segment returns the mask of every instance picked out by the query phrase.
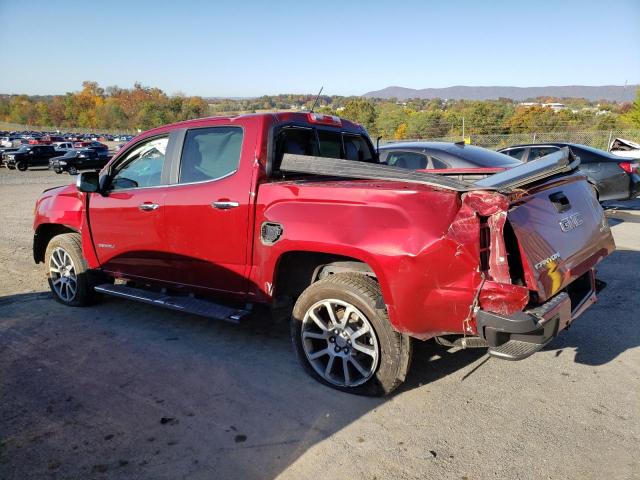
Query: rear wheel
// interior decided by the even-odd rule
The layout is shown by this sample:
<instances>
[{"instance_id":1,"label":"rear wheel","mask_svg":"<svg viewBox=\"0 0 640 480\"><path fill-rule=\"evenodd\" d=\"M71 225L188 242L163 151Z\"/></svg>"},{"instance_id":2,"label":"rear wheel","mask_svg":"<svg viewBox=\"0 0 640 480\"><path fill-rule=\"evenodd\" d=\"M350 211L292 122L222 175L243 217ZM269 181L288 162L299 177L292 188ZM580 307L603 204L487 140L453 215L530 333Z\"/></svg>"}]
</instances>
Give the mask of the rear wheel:
<instances>
[{"instance_id":1,"label":"rear wheel","mask_svg":"<svg viewBox=\"0 0 640 480\"><path fill-rule=\"evenodd\" d=\"M74 233L65 233L52 238L47 247L45 255L46 272L49 284L55 299L63 304L71 306L86 306L96 299L86 262L82 255L80 234Z\"/></svg>"},{"instance_id":2,"label":"rear wheel","mask_svg":"<svg viewBox=\"0 0 640 480\"><path fill-rule=\"evenodd\" d=\"M16 168L20 171L26 171L28 168L26 161L18 161L16 164Z\"/></svg>"},{"instance_id":3,"label":"rear wheel","mask_svg":"<svg viewBox=\"0 0 640 480\"><path fill-rule=\"evenodd\" d=\"M298 299L294 308L291 323L292 341L300 363L309 374L322 383L345 392L371 396L380 396L388 394L400 385L404 380L410 364L412 339L395 331L391 326L385 309L376 308L382 295L376 280L360 274L343 273L332 275L309 286Z\"/></svg>"}]
</instances>

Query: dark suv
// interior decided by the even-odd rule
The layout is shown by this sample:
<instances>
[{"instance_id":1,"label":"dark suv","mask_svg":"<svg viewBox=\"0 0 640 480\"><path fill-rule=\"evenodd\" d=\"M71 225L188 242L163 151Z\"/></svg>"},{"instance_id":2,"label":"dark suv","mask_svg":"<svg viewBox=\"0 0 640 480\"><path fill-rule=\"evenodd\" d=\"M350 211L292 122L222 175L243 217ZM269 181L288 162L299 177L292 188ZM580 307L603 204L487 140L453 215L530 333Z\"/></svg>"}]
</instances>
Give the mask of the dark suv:
<instances>
[{"instance_id":1,"label":"dark suv","mask_svg":"<svg viewBox=\"0 0 640 480\"><path fill-rule=\"evenodd\" d=\"M94 150L88 148L80 150L71 150L60 156L54 157L49 160L49 169L54 171L60 174L66 171L71 175L76 175L79 170L88 169L94 169L98 170L104 167L109 159L99 157L98 153Z\"/></svg>"},{"instance_id":2,"label":"dark suv","mask_svg":"<svg viewBox=\"0 0 640 480\"><path fill-rule=\"evenodd\" d=\"M25 145L14 152L5 155L6 166L11 169L16 168L21 171L24 171L33 166L47 166L48 168L50 158L57 156L59 156L60 152L50 145Z\"/></svg>"}]
</instances>

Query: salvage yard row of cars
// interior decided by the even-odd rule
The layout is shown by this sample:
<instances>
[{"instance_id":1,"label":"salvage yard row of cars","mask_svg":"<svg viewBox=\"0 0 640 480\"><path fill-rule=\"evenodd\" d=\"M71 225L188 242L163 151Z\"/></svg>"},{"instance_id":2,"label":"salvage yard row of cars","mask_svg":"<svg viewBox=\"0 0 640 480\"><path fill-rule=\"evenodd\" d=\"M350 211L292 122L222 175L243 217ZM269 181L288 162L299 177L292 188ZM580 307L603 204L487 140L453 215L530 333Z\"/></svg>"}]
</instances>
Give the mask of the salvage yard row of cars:
<instances>
[{"instance_id":1,"label":"salvage yard row of cars","mask_svg":"<svg viewBox=\"0 0 640 480\"><path fill-rule=\"evenodd\" d=\"M34 132L4 132L4 136L0 136L0 166L21 171L25 171L32 167L47 167L58 173L67 172L74 174L83 169L100 169L105 166L110 158L109 147L100 141L106 138L98 136L80 136L73 134L63 136ZM121 141L127 141L133 137L122 137Z\"/></svg>"},{"instance_id":2,"label":"salvage yard row of cars","mask_svg":"<svg viewBox=\"0 0 640 480\"><path fill-rule=\"evenodd\" d=\"M544 347L594 303L605 284L596 279L596 266L616 248L599 200L600 176L586 177L574 149L564 145L534 160L529 146L522 159L470 145L426 142L384 145L377 151L363 127L338 117L300 111L195 119L154 129L130 140L101 171L80 172L75 184L46 190L35 205L33 258L43 264L54 299L68 306L89 306L105 294L231 322L241 322L256 304L270 305L274 316L289 319L292 345L303 370L321 383L345 392L367 395L386 395L403 383L410 366L414 341L432 339L449 346L488 348L489 356L520 361ZM638 163L618 157L616 166L628 176L626 196L637 195Z\"/></svg>"}]
</instances>

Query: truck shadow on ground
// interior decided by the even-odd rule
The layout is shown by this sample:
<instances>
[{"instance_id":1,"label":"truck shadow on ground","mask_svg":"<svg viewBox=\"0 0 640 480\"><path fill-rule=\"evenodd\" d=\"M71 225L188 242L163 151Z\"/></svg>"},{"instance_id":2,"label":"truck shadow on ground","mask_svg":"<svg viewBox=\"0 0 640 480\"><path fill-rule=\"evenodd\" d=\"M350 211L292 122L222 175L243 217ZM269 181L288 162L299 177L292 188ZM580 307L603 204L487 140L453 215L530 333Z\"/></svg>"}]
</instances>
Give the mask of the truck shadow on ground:
<instances>
[{"instance_id":1,"label":"truck shadow on ground","mask_svg":"<svg viewBox=\"0 0 640 480\"><path fill-rule=\"evenodd\" d=\"M322 441L388 401L337 393L307 377L297 364L290 346L287 324L276 324L257 313L247 323L237 326L110 298L91 308L76 309L60 306L45 292L0 297L0 477L26 479L47 476L79 478L273 478ZM619 269L640 263L640 252L618 251L603 264L599 276L609 283L599 302L583 315L568 332L564 332L547 348L558 355L567 350L575 350L575 361L587 365L602 365L640 344L640 331L625 308L625 296L639 294L637 285L626 285ZM453 351L429 342L416 342L413 366L398 394L433 383L483 358L485 349ZM476 371L483 361L468 371L461 381ZM353 437L353 443L367 440Z\"/></svg>"}]
</instances>

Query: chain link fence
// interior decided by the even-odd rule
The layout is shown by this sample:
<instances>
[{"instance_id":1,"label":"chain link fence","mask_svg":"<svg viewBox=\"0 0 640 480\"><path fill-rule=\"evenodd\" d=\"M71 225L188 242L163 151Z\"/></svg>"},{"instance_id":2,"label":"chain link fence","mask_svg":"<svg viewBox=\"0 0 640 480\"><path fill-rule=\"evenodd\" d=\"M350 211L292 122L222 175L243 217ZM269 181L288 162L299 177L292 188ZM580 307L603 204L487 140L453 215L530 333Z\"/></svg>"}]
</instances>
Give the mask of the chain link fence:
<instances>
[{"instance_id":1,"label":"chain link fence","mask_svg":"<svg viewBox=\"0 0 640 480\"><path fill-rule=\"evenodd\" d=\"M471 144L492 149L497 149L519 144L557 142L564 142L582 144L607 151L611 141L616 138L622 138L640 143L640 129L626 129L624 130L588 131L566 131L506 134L471 134L466 137L471 140ZM427 141L458 142L464 139L460 136L449 136L445 137L416 139L405 139L401 142L416 141ZM381 140L381 143L396 143L400 141Z\"/></svg>"}]
</instances>

